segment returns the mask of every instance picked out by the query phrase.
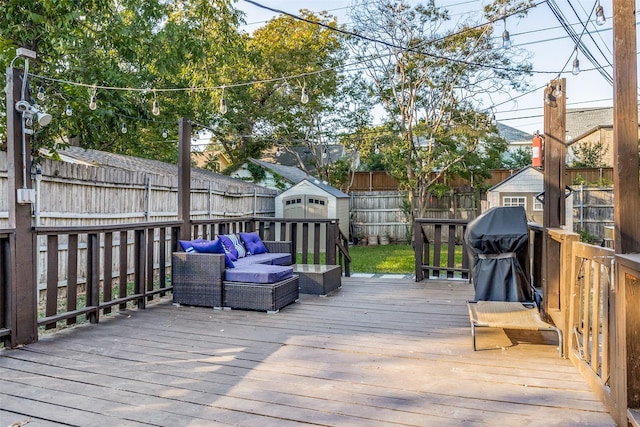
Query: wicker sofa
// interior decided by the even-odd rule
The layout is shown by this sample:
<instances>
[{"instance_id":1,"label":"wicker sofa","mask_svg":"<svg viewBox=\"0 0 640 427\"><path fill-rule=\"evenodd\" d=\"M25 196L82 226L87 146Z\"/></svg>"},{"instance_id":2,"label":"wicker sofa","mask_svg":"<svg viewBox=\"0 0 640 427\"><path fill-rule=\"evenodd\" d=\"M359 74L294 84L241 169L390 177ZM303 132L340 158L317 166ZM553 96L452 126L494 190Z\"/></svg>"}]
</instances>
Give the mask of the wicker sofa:
<instances>
[{"instance_id":1,"label":"wicker sofa","mask_svg":"<svg viewBox=\"0 0 640 427\"><path fill-rule=\"evenodd\" d=\"M173 302L180 304L218 308L230 308L276 312L285 306L297 300L299 295L298 275L271 283L256 283L249 281L225 281L225 255L212 253L173 252L172 259ZM265 266L259 270L268 270L268 265L278 265L291 264L291 242L276 242L264 241L268 254L249 255L234 262L236 266L234 273L238 273L245 267L246 273L256 269L252 265L258 264Z\"/></svg>"}]
</instances>

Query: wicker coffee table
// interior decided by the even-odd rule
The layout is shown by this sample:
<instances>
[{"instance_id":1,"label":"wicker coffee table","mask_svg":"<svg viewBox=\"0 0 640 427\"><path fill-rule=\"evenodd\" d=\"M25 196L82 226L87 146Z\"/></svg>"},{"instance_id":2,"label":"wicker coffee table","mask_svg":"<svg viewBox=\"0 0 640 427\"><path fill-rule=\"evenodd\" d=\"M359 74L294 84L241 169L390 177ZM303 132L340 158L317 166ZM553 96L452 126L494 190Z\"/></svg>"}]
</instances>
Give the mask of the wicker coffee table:
<instances>
[{"instance_id":1,"label":"wicker coffee table","mask_svg":"<svg viewBox=\"0 0 640 427\"><path fill-rule=\"evenodd\" d=\"M293 264L293 273L299 275L299 293L310 294L325 296L341 286L341 265L300 264Z\"/></svg>"}]
</instances>

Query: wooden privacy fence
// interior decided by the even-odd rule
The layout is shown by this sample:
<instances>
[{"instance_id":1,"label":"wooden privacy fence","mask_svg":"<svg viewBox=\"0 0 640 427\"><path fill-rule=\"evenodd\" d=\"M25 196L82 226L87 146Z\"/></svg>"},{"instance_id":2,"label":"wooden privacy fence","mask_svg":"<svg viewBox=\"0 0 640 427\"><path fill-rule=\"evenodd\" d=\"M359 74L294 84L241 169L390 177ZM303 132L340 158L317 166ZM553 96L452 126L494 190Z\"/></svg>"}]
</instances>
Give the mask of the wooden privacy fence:
<instances>
[{"instance_id":1,"label":"wooden privacy fence","mask_svg":"<svg viewBox=\"0 0 640 427\"><path fill-rule=\"evenodd\" d=\"M413 232L408 213L408 199L407 192L389 191L379 192L354 192L350 193L351 201L351 224L352 234L359 239L363 239L369 236L386 236L392 242L411 242ZM478 215L478 193L454 193L438 197L433 197L428 201L427 216L432 219L457 219L472 220Z\"/></svg>"},{"instance_id":2,"label":"wooden privacy fence","mask_svg":"<svg viewBox=\"0 0 640 427\"><path fill-rule=\"evenodd\" d=\"M115 167L44 160L40 165L39 171L30 178L37 195L33 208L35 226L90 226L100 224L116 224L138 222L174 221L178 219L178 182L174 165L160 164L171 171L164 174L153 170L129 170ZM274 215L277 191L249 184L205 171L194 171L190 184L190 205L192 218L206 218L264 216ZM7 153L0 151L0 194L7 194ZM0 227L8 225L8 200L4 196L0 201ZM130 159L134 162L141 159Z\"/></svg>"}]
</instances>

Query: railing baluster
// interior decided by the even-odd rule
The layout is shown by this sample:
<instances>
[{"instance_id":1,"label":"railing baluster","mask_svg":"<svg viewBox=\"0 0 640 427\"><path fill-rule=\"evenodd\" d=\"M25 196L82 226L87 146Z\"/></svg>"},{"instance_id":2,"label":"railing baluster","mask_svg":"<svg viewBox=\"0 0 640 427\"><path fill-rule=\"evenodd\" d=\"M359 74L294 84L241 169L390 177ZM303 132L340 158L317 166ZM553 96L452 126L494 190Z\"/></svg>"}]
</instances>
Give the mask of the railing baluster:
<instances>
[{"instance_id":1,"label":"railing baluster","mask_svg":"<svg viewBox=\"0 0 640 427\"><path fill-rule=\"evenodd\" d=\"M58 293L58 235L51 235L47 237L47 280L46 303L46 308L45 315L48 317L56 315L58 311L57 305ZM52 329L56 327L56 323L54 322L45 325L45 329Z\"/></svg>"},{"instance_id":2,"label":"railing baluster","mask_svg":"<svg viewBox=\"0 0 640 427\"><path fill-rule=\"evenodd\" d=\"M113 242L113 232L104 232L104 243L103 266L103 295L102 302L110 302L112 299L112 278ZM103 309L103 313L107 314L111 313L111 307L109 306Z\"/></svg>"}]
</instances>

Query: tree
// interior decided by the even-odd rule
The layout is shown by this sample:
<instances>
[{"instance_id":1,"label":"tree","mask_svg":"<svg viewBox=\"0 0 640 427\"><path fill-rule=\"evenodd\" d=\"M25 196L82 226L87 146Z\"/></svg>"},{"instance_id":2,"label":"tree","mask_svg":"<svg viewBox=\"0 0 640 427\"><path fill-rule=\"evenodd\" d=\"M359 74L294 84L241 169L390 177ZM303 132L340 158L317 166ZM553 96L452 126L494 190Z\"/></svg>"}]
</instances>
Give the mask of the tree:
<instances>
[{"instance_id":1,"label":"tree","mask_svg":"<svg viewBox=\"0 0 640 427\"><path fill-rule=\"evenodd\" d=\"M532 152L530 148L524 148L522 147L508 153L508 158L504 161L502 166L508 169L521 169L528 166L532 164Z\"/></svg>"},{"instance_id":2,"label":"tree","mask_svg":"<svg viewBox=\"0 0 640 427\"><path fill-rule=\"evenodd\" d=\"M480 94L525 88L524 77L531 67L513 51L496 49L492 41L492 22L480 25L468 22L452 23L446 10L439 9L432 0L412 8L405 1L377 0L358 1L351 14L355 33L367 36L352 38L352 47L358 59L364 66L371 85L371 91L384 107L400 139L399 143L379 148L390 158L391 172L408 191L413 213L419 217L426 215L426 205L433 187L442 175L473 170L482 175L485 159L507 147L492 124L487 110L481 110ZM485 8L488 18L497 19L497 1ZM511 6L520 7L524 1Z\"/></svg>"},{"instance_id":3,"label":"tree","mask_svg":"<svg viewBox=\"0 0 640 427\"><path fill-rule=\"evenodd\" d=\"M56 118L50 125L38 131L33 148L35 152L41 145L51 148L72 144L119 153L170 161L177 160L176 129L178 117L188 117L197 122L211 123L210 102L202 96L206 91L180 91L175 89L196 87L198 75L209 73L223 64L241 35L236 30L241 16L230 7L230 0L185 0L178 3L161 1L123 0L117 2L86 0L32 1L26 7L23 1L7 0L0 3L0 11L7 24L0 27L0 62L8 67L17 47L25 47L38 52L38 59L31 65L30 91L34 94L42 87L45 97L36 101ZM157 100L161 114L157 116L152 113L152 106ZM92 97L97 100L95 110L88 107ZM169 139L163 138L163 129L168 129ZM64 113L71 106L72 116Z\"/></svg>"},{"instance_id":4,"label":"tree","mask_svg":"<svg viewBox=\"0 0 640 427\"><path fill-rule=\"evenodd\" d=\"M571 149L576 157L572 164L573 167L594 168L602 167L605 166L604 156L608 153L608 147L600 140L592 142L584 142L575 144Z\"/></svg>"},{"instance_id":5,"label":"tree","mask_svg":"<svg viewBox=\"0 0 640 427\"><path fill-rule=\"evenodd\" d=\"M315 171L322 179L329 179L331 164L321 155L327 146L335 141L340 133L366 122L369 118L366 113L368 106L357 83L358 79L346 79L342 70L348 53L343 46L344 40L340 33L331 29L338 27L335 17L324 13L316 15L303 9L300 20L290 16L280 16L269 21L264 27L257 29L247 41L245 56L237 65L238 75L234 77L236 81L253 81L257 83L240 87L231 87L225 92L232 98L228 103L231 107L218 128L229 134L240 135L240 141L232 151L234 162L242 162L247 156L259 156L263 148L278 145L282 151L295 146L306 146L313 155ZM306 170L304 163L300 161L299 166ZM216 135L217 142L222 138Z\"/></svg>"}]
</instances>

